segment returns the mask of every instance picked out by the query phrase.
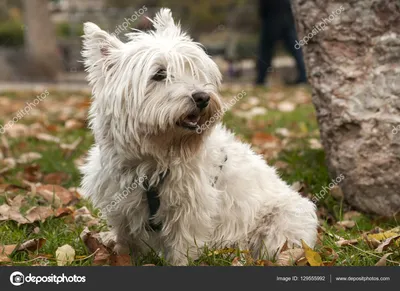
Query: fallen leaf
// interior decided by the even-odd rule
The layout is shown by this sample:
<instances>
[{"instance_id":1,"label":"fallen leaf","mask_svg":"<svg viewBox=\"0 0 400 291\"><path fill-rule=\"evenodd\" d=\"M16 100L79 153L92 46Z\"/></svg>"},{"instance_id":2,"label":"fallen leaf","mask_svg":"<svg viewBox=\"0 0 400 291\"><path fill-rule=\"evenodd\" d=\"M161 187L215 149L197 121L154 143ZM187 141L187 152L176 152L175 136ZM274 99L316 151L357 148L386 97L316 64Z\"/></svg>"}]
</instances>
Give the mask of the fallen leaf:
<instances>
[{"instance_id":1,"label":"fallen leaf","mask_svg":"<svg viewBox=\"0 0 400 291\"><path fill-rule=\"evenodd\" d=\"M280 102L277 106L277 109L282 112L290 112L294 111L296 107L294 103L287 101L282 101L284 102Z\"/></svg>"},{"instance_id":2,"label":"fallen leaf","mask_svg":"<svg viewBox=\"0 0 400 291\"><path fill-rule=\"evenodd\" d=\"M302 246L305 252L305 256L307 259L310 266L323 266L323 263L321 257L318 253L314 251L302 240L301 239L302 245Z\"/></svg>"},{"instance_id":3,"label":"fallen leaf","mask_svg":"<svg viewBox=\"0 0 400 291\"><path fill-rule=\"evenodd\" d=\"M92 216L89 210L84 206L74 212L74 219L76 223L80 223L81 222L85 223L89 226L94 225L99 223L99 220Z\"/></svg>"},{"instance_id":4,"label":"fallen leaf","mask_svg":"<svg viewBox=\"0 0 400 291\"><path fill-rule=\"evenodd\" d=\"M57 265L60 266L64 266L72 263L75 257L75 251L73 247L67 244L64 245L56 249L56 255Z\"/></svg>"},{"instance_id":5,"label":"fallen leaf","mask_svg":"<svg viewBox=\"0 0 400 291\"><path fill-rule=\"evenodd\" d=\"M350 245L353 245L358 243L358 240L357 239L353 239L347 240L342 238L340 239L338 240L340 241L335 242L335 245L339 247Z\"/></svg>"},{"instance_id":6,"label":"fallen leaf","mask_svg":"<svg viewBox=\"0 0 400 291\"><path fill-rule=\"evenodd\" d=\"M11 262L11 260L9 257L14 251L15 250L17 246L16 244L11 244L13 245L0 245L0 263L5 262Z\"/></svg>"},{"instance_id":7,"label":"fallen leaf","mask_svg":"<svg viewBox=\"0 0 400 291\"><path fill-rule=\"evenodd\" d=\"M74 119L70 119L65 122L65 129L70 130L74 130L82 128L86 125L85 124L79 121Z\"/></svg>"},{"instance_id":8,"label":"fallen leaf","mask_svg":"<svg viewBox=\"0 0 400 291\"><path fill-rule=\"evenodd\" d=\"M70 179L70 175L66 173L62 172L56 172L54 173L50 173L44 176L43 179L43 183L46 184L52 184L59 185L69 180Z\"/></svg>"},{"instance_id":9,"label":"fallen leaf","mask_svg":"<svg viewBox=\"0 0 400 291\"><path fill-rule=\"evenodd\" d=\"M48 134L42 133L40 133L35 136L38 140L49 142L53 142L58 144L62 141L59 138Z\"/></svg>"},{"instance_id":10,"label":"fallen leaf","mask_svg":"<svg viewBox=\"0 0 400 291\"><path fill-rule=\"evenodd\" d=\"M400 237L400 235L396 235L398 236L393 236L388 238L385 240L380 244L378 246L375 250L377 253L382 253L393 241L394 243L394 240Z\"/></svg>"},{"instance_id":11,"label":"fallen leaf","mask_svg":"<svg viewBox=\"0 0 400 291\"><path fill-rule=\"evenodd\" d=\"M41 185L36 188L37 193L47 200L47 201L52 203L56 206L64 205L68 205L74 201L78 198L72 193L66 189L61 186L57 185Z\"/></svg>"},{"instance_id":12,"label":"fallen leaf","mask_svg":"<svg viewBox=\"0 0 400 291\"><path fill-rule=\"evenodd\" d=\"M349 229L353 228L355 226L355 222L351 220L345 220L341 221L338 221L337 224L338 225L346 228Z\"/></svg>"},{"instance_id":13,"label":"fallen leaf","mask_svg":"<svg viewBox=\"0 0 400 291\"><path fill-rule=\"evenodd\" d=\"M386 254L382 257L381 258L375 265L376 266L386 266L386 262L388 257L389 256L393 253L388 253Z\"/></svg>"},{"instance_id":14,"label":"fallen leaf","mask_svg":"<svg viewBox=\"0 0 400 291\"><path fill-rule=\"evenodd\" d=\"M305 185L303 184L305 183L299 182L301 181L297 181L295 182L289 187L293 190L297 192L301 192L302 188L303 190Z\"/></svg>"},{"instance_id":15,"label":"fallen leaf","mask_svg":"<svg viewBox=\"0 0 400 291\"><path fill-rule=\"evenodd\" d=\"M346 212L343 216L343 219L346 220L354 220L354 218L357 218L361 216L361 213L356 211L350 211Z\"/></svg>"},{"instance_id":16,"label":"fallen leaf","mask_svg":"<svg viewBox=\"0 0 400 291\"><path fill-rule=\"evenodd\" d=\"M123 255L112 254L110 257L110 265L113 266L132 266L131 258L129 254L121 254Z\"/></svg>"},{"instance_id":17,"label":"fallen leaf","mask_svg":"<svg viewBox=\"0 0 400 291\"><path fill-rule=\"evenodd\" d=\"M40 153L32 152L28 152L30 153L25 153L21 155L17 161L18 163L23 164L30 163L34 161L42 158L42 155Z\"/></svg>"},{"instance_id":18,"label":"fallen leaf","mask_svg":"<svg viewBox=\"0 0 400 291\"><path fill-rule=\"evenodd\" d=\"M82 232L80 236L90 253L92 253L96 252L96 253L93 260L93 264L96 265L105 265L110 263L110 259L111 251L103 245L100 241L100 236L97 234L90 232L87 227L86 227Z\"/></svg>"},{"instance_id":19,"label":"fallen leaf","mask_svg":"<svg viewBox=\"0 0 400 291\"><path fill-rule=\"evenodd\" d=\"M370 239L375 239L378 241L382 241L387 239L388 238L396 236L400 234L400 228L395 228L388 231L383 232L374 234L367 234L367 238Z\"/></svg>"},{"instance_id":20,"label":"fallen leaf","mask_svg":"<svg viewBox=\"0 0 400 291\"><path fill-rule=\"evenodd\" d=\"M46 241L46 239L42 238L38 238L40 239L31 239L19 245L18 244L17 251L21 251L25 250L33 252L37 251L42 248Z\"/></svg>"},{"instance_id":21,"label":"fallen leaf","mask_svg":"<svg viewBox=\"0 0 400 291\"><path fill-rule=\"evenodd\" d=\"M241 263L239 257L235 257L232 262L231 265L232 266L243 266L243 265L242 261Z\"/></svg>"},{"instance_id":22,"label":"fallen leaf","mask_svg":"<svg viewBox=\"0 0 400 291\"><path fill-rule=\"evenodd\" d=\"M282 252L277 256L276 265L281 266L293 266L300 258L304 257L304 250L300 248L291 248L293 249L288 249Z\"/></svg>"}]
</instances>

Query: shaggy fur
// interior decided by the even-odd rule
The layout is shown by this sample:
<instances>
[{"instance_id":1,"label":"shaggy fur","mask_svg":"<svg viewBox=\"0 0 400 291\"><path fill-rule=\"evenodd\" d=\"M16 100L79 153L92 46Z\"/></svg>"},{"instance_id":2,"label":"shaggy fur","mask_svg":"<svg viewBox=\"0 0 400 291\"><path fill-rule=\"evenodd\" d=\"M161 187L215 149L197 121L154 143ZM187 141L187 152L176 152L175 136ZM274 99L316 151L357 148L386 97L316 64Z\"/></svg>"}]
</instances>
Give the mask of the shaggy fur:
<instances>
[{"instance_id":1,"label":"shaggy fur","mask_svg":"<svg viewBox=\"0 0 400 291\"><path fill-rule=\"evenodd\" d=\"M84 193L102 210L117 239L116 251L148 252L152 248L164 254L168 262L174 265L188 264L188 258L195 259L203 246L234 246L251 250L254 257L266 256L271 257L286 243L299 245L302 238L310 247L315 245L317 222L314 204L291 189L262 158L254 153L249 146L238 141L218 122L199 134L187 125L201 126L222 108L218 92L221 75L215 63L209 58L201 47L181 31L179 24L175 24L169 9L162 9L153 20L155 30L146 33L138 31L128 34L129 42L123 43L91 23L85 23L84 48L83 53L90 83L93 89L93 101L90 111L90 124L96 143L90 151L86 165L82 168ZM149 229L149 209L145 188L154 186L159 188L160 207L152 220L163 225L159 232ZM192 95L197 92L206 92L210 97L209 105L202 110L198 109ZM164 80L155 80L154 76L161 73L166 75ZM137 184L140 179L147 182Z\"/></svg>"}]
</instances>

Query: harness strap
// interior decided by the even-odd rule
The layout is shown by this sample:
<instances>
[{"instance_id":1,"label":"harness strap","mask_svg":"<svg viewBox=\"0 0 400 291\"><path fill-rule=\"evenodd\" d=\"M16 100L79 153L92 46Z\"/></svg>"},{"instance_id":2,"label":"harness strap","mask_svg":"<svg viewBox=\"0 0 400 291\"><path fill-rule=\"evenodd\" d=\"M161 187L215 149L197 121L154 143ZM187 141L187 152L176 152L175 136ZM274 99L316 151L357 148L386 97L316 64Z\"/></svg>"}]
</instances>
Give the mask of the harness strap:
<instances>
[{"instance_id":1,"label":"harness strap","mask_svg":"<svg viewBox=\"0 0 400 291\"><path fill-rule=\"evenodd\" d=\"M150 187L149 188L147 179L143 184L146 189L146 194L149 210L149 219L148 226L145 227L149 231L153 231L157 232L161 230L163 224L154 222L154 217L160 207L159 190L162 184L169 173L169 169L167 171L159 175L160 179L158 185ZM226 154L223 163L219 167L220 171L222 171L223 166L229 157ZM214 179L212 186L214 187L218 180L218 174Z\"/></svg>"}]
</instances>

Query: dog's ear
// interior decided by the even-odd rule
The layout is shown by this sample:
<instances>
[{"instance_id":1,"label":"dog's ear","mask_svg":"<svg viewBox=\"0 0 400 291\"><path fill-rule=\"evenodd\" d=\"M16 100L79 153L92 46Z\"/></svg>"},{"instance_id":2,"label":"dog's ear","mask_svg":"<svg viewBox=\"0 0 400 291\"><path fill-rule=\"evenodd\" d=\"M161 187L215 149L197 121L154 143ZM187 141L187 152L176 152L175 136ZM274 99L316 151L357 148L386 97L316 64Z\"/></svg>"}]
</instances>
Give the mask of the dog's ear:
<instances>
[{"instance_id":1,"label":"dog's ear","mask_svg":"<svg viewBox=\"0 0 400 291\"><path fill-rule=\"evenodd\" d=\"M89 74L89 78L93 80L101 77L102 73L106 72L110 66L113 66L113 64L116 60L116 54L120 48L124 45L118 38L109 34L105 31L101 30L96 24L90 22L86 22L84 25L83 46L82 55L84 59L84 63L87 70Z\"/></svg>"},{"instance_id":2,"label":"dog's ear","mask_svg":"<svg viewBox=\"0 0 400 291\"><path fill-rule=\"evenodd\" d=\"M171 28L176 27L172 15L171 10L167 8L162 8L156 15L152 22L157 32L161 32L168 28Z\"/></svg>"}]
</instances>

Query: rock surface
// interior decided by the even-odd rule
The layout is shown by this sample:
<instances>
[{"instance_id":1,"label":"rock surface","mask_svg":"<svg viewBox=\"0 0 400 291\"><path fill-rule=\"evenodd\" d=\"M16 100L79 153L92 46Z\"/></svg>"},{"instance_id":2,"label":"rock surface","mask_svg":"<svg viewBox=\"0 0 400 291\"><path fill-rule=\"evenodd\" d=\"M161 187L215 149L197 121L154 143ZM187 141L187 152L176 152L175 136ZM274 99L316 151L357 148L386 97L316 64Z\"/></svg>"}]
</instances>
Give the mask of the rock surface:
<instances>
[{"instance_id":1,"label":"rock surface","mask_svg":"<svg viewBox=\"0 0 400 291\"><path fill-rule=\"evenodd\" d=\"M400 2L396 0L367 0L359 1L293 0L293 7L300 41L311 32L309 42L302 47L305 58L309 80L313 88L313 102L316 109L322 142L326 152L328 167L332 179L342 174L346 177L340 184L346 200L351 204L364 211L386 216L392 215L400 211ZM325 31L320 23L325 21Z\"/></svg>"}]
</instances>

